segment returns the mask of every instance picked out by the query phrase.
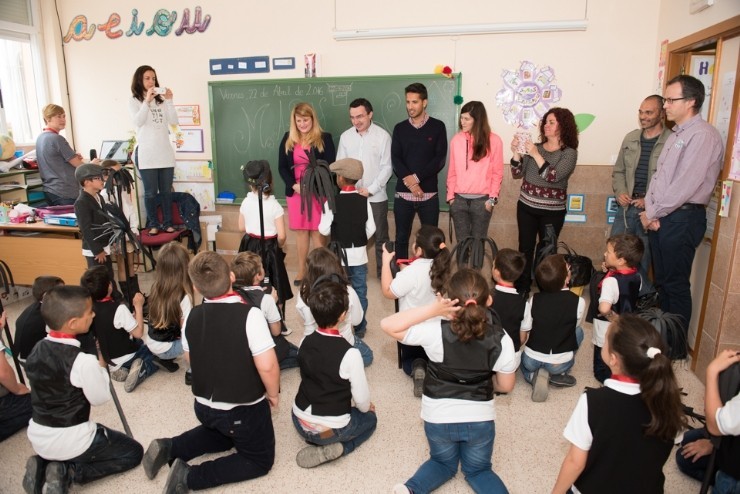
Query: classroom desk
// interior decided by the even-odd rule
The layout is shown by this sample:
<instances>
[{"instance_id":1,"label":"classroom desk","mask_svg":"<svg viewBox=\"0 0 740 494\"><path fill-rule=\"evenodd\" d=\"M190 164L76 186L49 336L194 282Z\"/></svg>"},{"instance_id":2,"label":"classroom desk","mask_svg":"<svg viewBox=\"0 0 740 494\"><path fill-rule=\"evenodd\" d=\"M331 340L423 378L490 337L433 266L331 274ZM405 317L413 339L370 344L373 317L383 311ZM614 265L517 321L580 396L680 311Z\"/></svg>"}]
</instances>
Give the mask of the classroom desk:
<instances>
[{"instance_id":1,"label":"classroom desk","mask_svg":"<svg viewBox=\"0 0 740 494\"><path fill-rule=\"evenodd\" d=\"M20 224L8 223L0 224L0 257L9 267L13 275L15 283L21 285L32 285L35 278L42 275L53 275L58 276L64 280L66 284L78 285L81 276L87 268L87 264L82 255L82 244L78 228L55 225L49 225L38 221L32 224ZM27 234L31 235L11 235L11 232Z\"/></svg>"}]
</instances>

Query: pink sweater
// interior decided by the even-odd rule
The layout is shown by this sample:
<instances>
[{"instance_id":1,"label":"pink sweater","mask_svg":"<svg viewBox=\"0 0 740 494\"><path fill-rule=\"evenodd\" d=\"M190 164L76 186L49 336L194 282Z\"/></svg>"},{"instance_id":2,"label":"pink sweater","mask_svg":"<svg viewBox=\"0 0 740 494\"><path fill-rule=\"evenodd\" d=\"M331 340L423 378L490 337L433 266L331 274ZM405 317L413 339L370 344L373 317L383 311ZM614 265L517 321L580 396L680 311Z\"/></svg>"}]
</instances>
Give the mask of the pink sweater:
<instances>
[{"instance_id":1,"label":"pink sweater","mask_svg":"<svg viewBox=\"0 0 740 494\"><path fill-rule=\"evenodd\" d=\"M503 177L503 146L501 138L496 133L490 132L490 153L479 161L473 161L472 137L467 133L460 131L450 141L450 156L447 180L447 201L453 199L455 194L486 195L490 198L498 197Z\"/></svg>"}]
</instances>

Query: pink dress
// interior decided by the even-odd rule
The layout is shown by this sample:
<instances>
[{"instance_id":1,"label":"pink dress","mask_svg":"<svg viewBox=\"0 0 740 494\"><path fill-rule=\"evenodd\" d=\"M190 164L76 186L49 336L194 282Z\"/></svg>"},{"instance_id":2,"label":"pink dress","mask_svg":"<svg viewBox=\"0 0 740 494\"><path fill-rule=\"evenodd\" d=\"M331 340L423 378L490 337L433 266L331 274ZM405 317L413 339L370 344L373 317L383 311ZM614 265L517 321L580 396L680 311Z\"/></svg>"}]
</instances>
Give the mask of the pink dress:
<instances>
[{"instance_id":1,"label":"pink dress","mask_svg":"<svg viewBox=\"0 0 740 494\"><path fill-rule=\"evenodd\" d=\"M319 202L315 197L312 201L312 211L311 220L309 221L307 212L301 214L301 198L300 194L295 193L290 197L286 197L286 202L288 210L289 228L293 230L318 230L318 226L321 218L321 207ZM295 145L293 149L294 176L297 183L300 184L302 176L307 167L309 159L304 148L299 145Z\"/></svg>"}]
</instances>

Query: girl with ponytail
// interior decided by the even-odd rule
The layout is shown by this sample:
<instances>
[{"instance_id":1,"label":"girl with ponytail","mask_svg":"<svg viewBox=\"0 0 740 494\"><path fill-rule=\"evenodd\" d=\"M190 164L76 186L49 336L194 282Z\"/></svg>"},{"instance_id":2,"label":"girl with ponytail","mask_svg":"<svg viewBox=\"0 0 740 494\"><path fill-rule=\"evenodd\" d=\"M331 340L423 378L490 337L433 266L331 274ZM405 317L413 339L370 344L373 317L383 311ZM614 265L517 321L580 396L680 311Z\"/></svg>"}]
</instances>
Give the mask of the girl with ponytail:
<instances>
[{"instance_id":1,"label":"girl with ponytail","mask_svg":"<svg viewBox=\"0 0 740 494\"><path fill-rule=\"evenodd\" d=\"M687 425L680 399L680 392L667 351L659 333L646 320L631 314L623 314L609 326L601 355L613 374L604 383L604 388L589 389L581 396L563 434L572 444L563 463L553 493L566 493L573 485L582 493L663 493L664 479L662 469L671 452L675 437Z\"/></svg>"},{"instance_id":2,"label":"girl with ponytail","mask_svg":"<svg viewBox=\"0 0 740 494\"><path fill-rule=\"evenodd\" d=\"M381 280L381 290L384 297L393 300L398 300L398 310L401 311L434 303L436 293L445 293L447 281L450 275L451 253L445 244L445 237L442 230L432 225L422 225L416 235L412 248L415 259L393 277L391 269L394 253L388 251L384 244L383 249ZM414 395L420 398L428 359L422 347L401 346L401 367L405 373L414 379Z\"/></svg>"},{"instance_id":3,"label":"girl with ponytail","mask_svg":"<svg viewBox=\"0 0 740 494\"><path fill-rule=\"evenodd\" d=\"M394 487L394 493L429 492L439 487L455 475L460 463L466 479L475 492L507 493L503 482L493 470L491 460L495 435L494 391L510 392L514 387L517 364L512 340L504 331L489 309L492 301L488 284L479 272L465 268L455 273L449 281L448 298L437 297L433 303L399 312L381 320L381 329L403 344L423 347L429 358L427 375L423 387L421 414L430 449L430 457L409 480Z\"/></svg>"}]
</instances>

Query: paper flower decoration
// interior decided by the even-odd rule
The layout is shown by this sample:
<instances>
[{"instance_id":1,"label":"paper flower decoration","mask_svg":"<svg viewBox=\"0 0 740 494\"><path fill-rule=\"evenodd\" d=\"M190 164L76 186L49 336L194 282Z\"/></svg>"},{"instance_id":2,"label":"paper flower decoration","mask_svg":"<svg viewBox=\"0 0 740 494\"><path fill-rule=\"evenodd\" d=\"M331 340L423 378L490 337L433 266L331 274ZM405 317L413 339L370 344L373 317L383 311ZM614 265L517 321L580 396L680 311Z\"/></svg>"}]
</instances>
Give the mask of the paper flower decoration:
<instances>
[{"instance_id":1,"label":"paper flower decoration","mask_svg":"<svg viewBox=\"0 0 740 494\"><path fill-rule=\"evenodd\" d=\"M453 76L452 72L452 69L448 66L437 65L435 68L434 72L435 74L439 74L451 79L455 77Z\"/></svg>"},{"instance_id":2,"label":"paper flower decoration","mask_svg":"<svg viewBox=\"0 0 740 494\"><path fill-rule=\"evenodd\" d=\"M517 71L509 70L503 70L502 75L504 86L496 95L496 105L501 107L505 121L511 125L527 129L536 127L540 120L553 104L561 99L562 92L554 82L555 78L554 70L548 66L538 68L533 62L523 61Z\"/></svg>"}]
</instances>

